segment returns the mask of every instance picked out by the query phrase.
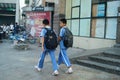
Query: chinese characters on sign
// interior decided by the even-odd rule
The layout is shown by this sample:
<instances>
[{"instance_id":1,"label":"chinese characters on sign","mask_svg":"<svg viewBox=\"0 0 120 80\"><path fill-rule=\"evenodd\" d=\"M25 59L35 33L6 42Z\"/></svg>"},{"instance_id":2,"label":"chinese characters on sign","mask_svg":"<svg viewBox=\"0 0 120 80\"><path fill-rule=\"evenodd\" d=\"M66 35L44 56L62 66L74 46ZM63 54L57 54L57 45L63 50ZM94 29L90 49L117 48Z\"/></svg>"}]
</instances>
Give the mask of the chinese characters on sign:
<instances>
[{"instance_id":1,"label":"chinese characters on sign","mask_svg":"<svg viewBox=\"0 0 120 80\"><path fill-rule=\"evenodd\" d=\"M43 26L42 23L43 19L48 19L51 23L50 19L51 21L51 12L47 11L49 12L27 12L26 16L27 14L26 25L27 31L30 32L31 30L32 29L34 28L36 30L32 32L35 32L35 36L38 37L39 37L41 30ZM32 27L33 27L33 28L32 28Z\"/></svg>"}]
</instances>

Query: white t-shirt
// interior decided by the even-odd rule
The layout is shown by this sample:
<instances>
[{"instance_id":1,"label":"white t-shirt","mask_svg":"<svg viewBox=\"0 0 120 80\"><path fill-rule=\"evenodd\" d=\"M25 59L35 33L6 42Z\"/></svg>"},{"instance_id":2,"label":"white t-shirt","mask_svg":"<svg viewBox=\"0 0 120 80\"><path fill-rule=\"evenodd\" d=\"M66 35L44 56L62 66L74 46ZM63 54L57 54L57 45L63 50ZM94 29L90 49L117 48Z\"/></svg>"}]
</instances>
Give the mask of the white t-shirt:
<instances>
[{"instance_id":1,"label":"white t-shirt","mask_svg":"<svg viewBox=\"0 0 120 80\"><path fill-rule=\"evenodd\" d=\"M12 30L14 29L14 25L11 24L10 27L11 31Z\"/></svg>"},{"instance_id":2,"label":"white t-shirt","mask_svg":"<svg viewBox=\"0 0 120 80\"><path fill-rule=\"evenodd\" d=\"M34 27L32 27L30 33L34 38L36 31Z\"/></svg>"}]
</instances>

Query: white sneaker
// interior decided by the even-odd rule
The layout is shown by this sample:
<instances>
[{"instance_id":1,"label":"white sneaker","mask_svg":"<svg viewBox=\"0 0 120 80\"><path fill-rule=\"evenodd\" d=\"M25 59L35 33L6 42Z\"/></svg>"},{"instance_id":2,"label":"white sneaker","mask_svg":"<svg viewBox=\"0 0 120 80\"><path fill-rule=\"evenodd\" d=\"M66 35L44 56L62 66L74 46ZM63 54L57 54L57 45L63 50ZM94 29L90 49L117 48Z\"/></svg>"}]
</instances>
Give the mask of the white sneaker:
<instances>
[{"instance_id":1,"label":"white sneaker","mask_svg":"<svg viewBox=\"0 0 120 80\"><path fill-rule=\"evenodd\" d=\"M59 74L58 70L55 70L52 74L53 76L57 76Z\"/></svg>"},{"instance_id":2,"label":"white sneaker","mask_svg":"<svg viewBox=\"0 0 120 80\"><path fill-rule=\"evenodd\" d=\"M69 70L66 71L67 74L69 74L73 73L73 71L71 67L67 69Z\"/></svg>"},{"instance_id":3,"label":"white sneaker","mask_svg":"<svg viewBox=\"0 0 120 80\"><path fill-rule=\"evenodd\" d=\"M33 66L35 67L35 70L36 68L38 72L39 70L39 72L43 70L37 66Z\"/></svg>"}]
</instances>

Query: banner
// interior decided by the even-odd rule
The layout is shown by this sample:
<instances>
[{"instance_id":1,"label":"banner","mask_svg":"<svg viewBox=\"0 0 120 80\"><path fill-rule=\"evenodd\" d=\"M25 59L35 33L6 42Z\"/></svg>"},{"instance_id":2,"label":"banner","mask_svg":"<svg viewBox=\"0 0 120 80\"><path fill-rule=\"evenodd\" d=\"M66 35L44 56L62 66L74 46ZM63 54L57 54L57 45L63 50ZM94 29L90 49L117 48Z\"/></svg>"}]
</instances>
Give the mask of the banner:
<instances>
[{"instance_id":1,"label":"banner","mask_svg":"<svg viewBox=\"0 0 120 80\"><path fill-rule=\"evenodd\" d=\"M26 12L26 26L27 32L31 34L31 36L35 37L33 36L38 37L39 37L41 30L43 27L42 22L44 19L48 19L51 24L51 12L47 11L49 12Z\"/></svg>"}]
</instances>

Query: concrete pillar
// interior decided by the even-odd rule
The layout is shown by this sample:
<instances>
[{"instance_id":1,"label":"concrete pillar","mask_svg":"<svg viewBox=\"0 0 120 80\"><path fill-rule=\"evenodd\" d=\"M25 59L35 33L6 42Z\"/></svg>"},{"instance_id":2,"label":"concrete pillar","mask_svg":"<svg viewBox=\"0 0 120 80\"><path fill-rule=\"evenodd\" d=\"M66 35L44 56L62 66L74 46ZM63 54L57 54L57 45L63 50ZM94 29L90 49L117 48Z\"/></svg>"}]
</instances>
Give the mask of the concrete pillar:
<instances>
[{"instance_id":1,"label":"concrete pillar","mask_svg":"<svg viewBox=\"0 0 120 80\"><path fill-rule=\"evenodd\" d=\"M55 7L54 11L55 9L54 14L54 22L53 20L54 24L53 22L53 27L56 31L57 34L59 34L60 27L59 26L59 22L61 18L65 18L65 0L57 0L55 3Z\"/></svg>"},{"instance_id":2,"label":"concrete pillar","mask_svg":"<svg viewBox=\"0 0 120 80\"><path fill-rule=\"evenodd\" d=\"M15 22L17 22L19 25L20 13L20 4L19 0L16 0L16 11Z\"/></svg>"}]
</instances>

